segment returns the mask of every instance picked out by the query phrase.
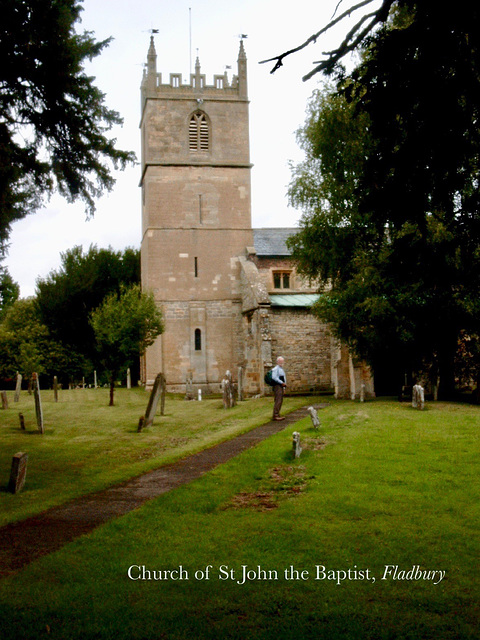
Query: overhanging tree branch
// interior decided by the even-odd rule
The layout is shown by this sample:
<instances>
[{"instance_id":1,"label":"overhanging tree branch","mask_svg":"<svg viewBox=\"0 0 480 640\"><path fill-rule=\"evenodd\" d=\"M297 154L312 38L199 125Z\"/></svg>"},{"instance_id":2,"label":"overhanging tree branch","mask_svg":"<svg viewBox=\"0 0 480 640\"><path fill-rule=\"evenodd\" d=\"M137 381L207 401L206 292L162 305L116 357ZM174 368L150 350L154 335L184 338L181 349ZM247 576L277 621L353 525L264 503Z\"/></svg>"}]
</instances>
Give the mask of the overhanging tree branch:
<instances>
[{"instance_id":1,"label":"overhanging tree branch","mask_svg":"<svg viewBox=\"0 0 480 640\"><path fill-rule=\"evenodd\" d=\"M332 72L335 66L343 57L357 48L364 39L374 28L378 24L386 21L392 5L396 0L383 0L381 6L376 10L361 17L337 48L329 52L325 52L326 59L315 63L316 67L302 78L305 82L314 75L322 71L328 74ZM315 44L318 38L346 18L351 16L356 11L376 1L374 0L363 0L350 7L340 15L332 20L318 32L312 35L302 44L281 54L265 60L260 61L260 64L271 62L275 63L270 73L275 73L282 65L285 58L306 48L311 44ZM363 29L361 28L370 17L371 19Z\"/></svg>"}]
</instances>

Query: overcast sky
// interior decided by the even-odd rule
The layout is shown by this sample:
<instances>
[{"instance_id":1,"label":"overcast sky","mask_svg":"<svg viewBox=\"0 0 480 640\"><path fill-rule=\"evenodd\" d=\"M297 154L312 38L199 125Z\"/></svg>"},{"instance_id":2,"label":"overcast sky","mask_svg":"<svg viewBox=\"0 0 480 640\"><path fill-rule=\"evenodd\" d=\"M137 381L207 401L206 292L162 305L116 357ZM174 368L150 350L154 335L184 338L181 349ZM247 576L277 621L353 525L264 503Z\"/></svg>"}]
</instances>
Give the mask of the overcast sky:
<instances>
[{"instance_id":1,"label":"overcast sky","mask_svg":"<svg viewBox=\"0 0 480 640\"><path fill-rule=\"evenodd\" d=\"M272 0L113 0L84 0L82 22L77 29L93 31L98 41L113 36L113 43L86 68L89 75L95 76L97 85L106 95L106 105L120 112L125 124L113 132L120 148L134 150L140 158L140 83L148 49L151 29L156 29L157 70L167 79L170 73L182 73L186 82L198 56L208 84L213 84L213 74L221 74L230 65L229 75L236 72L240 33L248 36L244 42L248 63L248 84L250 104L250 143L252 168L252 222L254 227L297 226L300 213L287 206L286 191L290 179L289 160L298 161L303 157L295 141L295 132L304 122L307 102L321 78L303 82L302 77L323 52L339 41L339 32L287 59L282 69L271 75L271 64L258 64L263 60L300 44L329 21L339 0L298 0L287 4ZM6 264L14 280L20 284L22 297L35 294L35 280L60 266L60 253L76 245L109 247L119 250L129 246L139 248L141 238L140 171L138 166L116 174L117 180L114 190L99 199L94 219L86 221L83 204L72 205L58 197L53 197L45 208L14 224Z\"/></svg>"}]
</instances>

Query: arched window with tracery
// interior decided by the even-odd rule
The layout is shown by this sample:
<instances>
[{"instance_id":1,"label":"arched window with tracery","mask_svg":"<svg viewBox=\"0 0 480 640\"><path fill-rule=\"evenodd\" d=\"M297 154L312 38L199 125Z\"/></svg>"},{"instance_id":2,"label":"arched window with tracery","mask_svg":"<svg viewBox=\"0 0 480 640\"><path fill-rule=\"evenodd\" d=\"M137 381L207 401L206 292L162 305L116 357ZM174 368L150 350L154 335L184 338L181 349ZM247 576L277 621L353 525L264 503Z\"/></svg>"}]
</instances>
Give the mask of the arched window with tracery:
<instances>
[{"instance_id":1,"label":"arched window with tracery","mask_svg":"<svg viewBox=\"0 0 480 640\"><path fill-rule=\"evenodd\" d=\"M191 116L189 124L189 148L191 152L207 152L210 147L210 126L206 114L202 112L196 112Z\"/></svg>"}]
</instances>

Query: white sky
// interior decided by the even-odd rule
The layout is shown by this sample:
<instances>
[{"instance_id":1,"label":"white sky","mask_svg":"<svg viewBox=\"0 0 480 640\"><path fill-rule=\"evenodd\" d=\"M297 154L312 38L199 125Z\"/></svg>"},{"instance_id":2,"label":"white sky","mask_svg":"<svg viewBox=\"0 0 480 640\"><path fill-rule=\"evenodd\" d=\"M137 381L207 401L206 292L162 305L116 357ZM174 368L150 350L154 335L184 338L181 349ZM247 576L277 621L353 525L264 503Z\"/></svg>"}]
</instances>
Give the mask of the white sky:
<instances>
[{"instance_id":1,"label":"white sky","mask_svg":"<svg viewBox=\"0 0 480 640\"><path fill-rule=\"evenodd\" d=\"M289 160L298 161L303 157L295 141L295 131L304 123L307 101L320 80L319 75L305 83L301 79L323 52L339 42L339 32L284 60L284 67L271 75L272 64L257 63L298 45L328 22L334 13L338 0L299 0L289 3L280 3L276 0L118 0L84 0L82 22L76 29L94 31L97 41L113 36L114 41L87 69L88 74L96 77L96 84L106 95L106 104L124 117L124 126L114 132L119 148L134 150L140 158L140 82L149 44L150 29L156 29L157 70L167 79L170 73L182 73L186 81L197 54L208 84L213 84L213 75L223 73L226 65L232 66L229 74L236 73L240 33L249 35L244 42L248 63L248 84L250 104L250 144L252 168L252 222L254 227L296 226L301 213L287 207L286 192L290 179ZM14 280L20 284L22 297L35 294L35 280L60 267L60 253L76 245L109 247L120 250L128 246L139 248L141 239L140 170L137 166L118 173L115 188L98 200L95 218L87 222L82 203L71 205L59 197L53 197L45 208L14 224L8 257L4 262Z\"/></svg>"}]
</instances>

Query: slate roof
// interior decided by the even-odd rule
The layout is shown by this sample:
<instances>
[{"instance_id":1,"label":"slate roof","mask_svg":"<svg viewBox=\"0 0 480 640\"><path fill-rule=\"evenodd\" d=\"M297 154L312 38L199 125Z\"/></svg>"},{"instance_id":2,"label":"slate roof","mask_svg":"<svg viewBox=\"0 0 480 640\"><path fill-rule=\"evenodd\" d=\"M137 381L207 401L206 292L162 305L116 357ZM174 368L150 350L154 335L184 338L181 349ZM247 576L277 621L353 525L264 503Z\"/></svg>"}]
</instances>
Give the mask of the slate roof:
<instances>
[{"instance_id":1,"label":"slate roof","mask_svg":"<svg viewBox=\"0 0 480 640\"><path fill-rule=\"evenodd\" d=\"M257 229L253 229L254 245L258 256L287 256L291 255L290 250L286 247L286 239L299 231L299 228L259 228Z\"/></svg>"}]
</instances>

